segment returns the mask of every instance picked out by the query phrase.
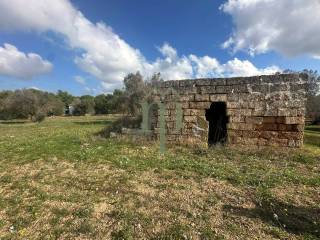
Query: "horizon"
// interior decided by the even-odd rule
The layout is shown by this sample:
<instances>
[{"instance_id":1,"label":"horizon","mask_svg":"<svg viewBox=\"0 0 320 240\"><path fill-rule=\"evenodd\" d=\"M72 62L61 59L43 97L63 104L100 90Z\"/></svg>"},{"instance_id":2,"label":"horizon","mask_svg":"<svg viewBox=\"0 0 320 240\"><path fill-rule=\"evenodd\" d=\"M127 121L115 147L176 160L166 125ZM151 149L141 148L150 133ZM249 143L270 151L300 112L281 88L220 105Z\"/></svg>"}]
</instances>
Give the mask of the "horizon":
<instances>
[{"instance_id":1,"label":"horizon","mask_svg":"<svg viewBox=\"0 0 320 240\"><path fill-rule=\"evenodd\" d=\"M320 48L317 43L320 38L317 34L317 19L320 19L320 3L316 0L310 0L309 2L285 0L277 4L275 0L266 2L262 0L250 2L244 0L194 1L140 1L136 3L124 0L116 1L112 0L101 2L96 0L89 3L84 0L30 1L28 6L23 5L23 0L14 0L0 2L0 90L12 90L26 88L32 88L54 93L60 90L67 91L74 95L98 95L102 93L112 93L114 89L121 89L123 77L130 73L140 72L146 78L159 71L164 80L174 80L228 77L242 77L271 74L289 69L300 72L304 69L319 70ZM280 16L284 10L289 14ZM290 35L294 29L295 36Z\"/></svg>"}]
</instances>

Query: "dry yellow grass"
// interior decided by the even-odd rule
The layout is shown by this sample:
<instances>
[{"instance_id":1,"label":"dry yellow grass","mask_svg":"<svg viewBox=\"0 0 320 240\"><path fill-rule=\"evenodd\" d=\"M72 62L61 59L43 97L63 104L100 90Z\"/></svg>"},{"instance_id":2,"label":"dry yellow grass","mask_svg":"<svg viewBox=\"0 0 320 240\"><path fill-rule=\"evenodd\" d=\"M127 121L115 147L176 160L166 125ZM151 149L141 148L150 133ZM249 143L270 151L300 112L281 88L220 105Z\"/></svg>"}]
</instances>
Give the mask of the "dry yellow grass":
<instances>
[{"instance_id":1,"label":"dry yellow grass","mask_svg":"<svg viewBox=\"0 0 320 240\"><path fill-rule=\"evenodd\" d=\"M307 143L304 149L287 152L271 149L246 151L227 148L201 149L172 146L164 156L158 154L158 147L157 143L135 142L112 139L102 139L94 134L114 119L109 117L51 118L40 124L28 123L0 124L0 239L316 239L320 237L320 181L319 132L314 127L306 131Z\"/></svg>"}]
</instances>

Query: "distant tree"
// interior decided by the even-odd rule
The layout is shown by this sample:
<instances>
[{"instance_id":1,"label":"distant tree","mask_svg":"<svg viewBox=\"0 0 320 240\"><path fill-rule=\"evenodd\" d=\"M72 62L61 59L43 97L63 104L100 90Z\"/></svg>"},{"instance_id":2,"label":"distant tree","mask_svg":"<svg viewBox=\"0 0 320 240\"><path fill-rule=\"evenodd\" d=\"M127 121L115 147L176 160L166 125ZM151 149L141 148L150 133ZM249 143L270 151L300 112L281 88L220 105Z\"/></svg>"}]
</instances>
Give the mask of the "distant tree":
<instances>
[{"instance_id":1,"label":"distant tree","mask_svg":"<svg viewBox=\"0 0 320 240\"><path fill-rule=\"evenodd\" d=\"M108 112L112 109L108 108L108 103L107 96L103 94L100 95L98 95L94 98L94 102L95 106L94 105L95 113L98 114L105 114L110 113Z\"/></svg>"},{"instance_id":2,"label":"distant tree","mask_svg":"<svg viewBox=\"0 0 320 240\"><path fill-rule=\"evenodd\" d=\"M123 113L123 114L127 112L128 108L127 106L128 106L127 98L124 91L117 89L115 89L112 95L112 96L110 104L113 113Z\"/></svg>"},{"instance_id":3,"label":"distant tree","mask_svg":"<svg viewBox=\"0 0 320 240\"><path fill-rule=\"evenodd\" d=\"M148 82L150 83L151 87L157 87L159 83L163 82L164 80L162 78L160 73L154 73Z\"/></svg>"},{"instance_id":4,"label":"distant tree","mask_svg":"<svg viewBox=\"0 0 320 240\"><path fill-rule=\"evenodd\" d=\"M47 102L45 103L43 107L45 111L47 116L61 116L64 114L65 110L65 103L60 100L55 94L50 93L45 97L47 98Z\"/></svg>"},{"instance_id":5,"label":"distant tree","mask_svg":"<svg viewBox=\"0 0 320 240\"><path fill-rule=\"evenodd\" d=\"M8 110L9 116L9 118L26 119L33 119L33 118L40 110L39 105L40 107L39 100L39 99L35 93L35 92L29 89L25 89L21 90L17 90L11 95L7 98L6 102L6 106Z\"/></svg>"},{"instance_id":6,"label":"distant tree","mask_svg":"<svg viewBox=\"0 0 320 240\"><path fill-rule=\"evenodd\" d=\"M66 107L69 107L70 103L71 104L75 97L70 94L66 91L58 90L57 95L58 98L64 103Z\"/></svg>"},{"instance_id":7,"label":"distant tree","mask_svg":"<svg viewBox=\"0 0 320 240\"><path fill-rule=\"evenodd\" d=\"M136 74L128 74L124 79L124 85L125 89L124 92L125 100L125 104L128 110L128 113L133 115L137 115L139 112L141 102L146 95L146 92L147 88L142 76L138 71Z\"/></svg>"},{"instance_id":8,"label":"distant tree","mask_svg":"<svg viewBox=\"0 0 320 240\"><path fill-rule=\"evenodd\" d=\"M78 116L82 116L86 114L87 107L84 103L84 102L81 101L80 98L75 98L71 104L74 110L73 111L73 115Z\"/></svg>"},{"instance_id":9,"label":"distant tree","mask_svg":"<svg viewBox=\"0 0 320 240\"><path fill-rule=\"evenodd\" d=\"M90 114L94 114L95 110L95 104L94 97L89 95L85 95L80 97L81 102L85 107L85 113Z\"/></svg>"}]
</instances>

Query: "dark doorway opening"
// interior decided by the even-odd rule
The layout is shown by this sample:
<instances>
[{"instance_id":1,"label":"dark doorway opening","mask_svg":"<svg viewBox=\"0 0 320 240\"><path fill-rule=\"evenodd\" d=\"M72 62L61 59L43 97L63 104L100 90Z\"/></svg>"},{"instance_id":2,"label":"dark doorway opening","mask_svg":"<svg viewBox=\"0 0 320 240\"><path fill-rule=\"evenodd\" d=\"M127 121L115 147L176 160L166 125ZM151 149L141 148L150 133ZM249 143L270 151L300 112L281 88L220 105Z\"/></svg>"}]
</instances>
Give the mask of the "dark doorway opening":
<instances>
[{"instance_id":1,"label":"dark doorway opening","mask_svg":"<svg viewBox=\"0 0 320 240\"><path fill-rule=\"evenodd\" d=\"M228 120L226 104L225 102L213 102L210 107L211 108L206 110L206 119L209 123L208 140L208 145L214 145L219 143L223 144L227 142L227 124L229 120Z\"/></svg>"}]
</instances>

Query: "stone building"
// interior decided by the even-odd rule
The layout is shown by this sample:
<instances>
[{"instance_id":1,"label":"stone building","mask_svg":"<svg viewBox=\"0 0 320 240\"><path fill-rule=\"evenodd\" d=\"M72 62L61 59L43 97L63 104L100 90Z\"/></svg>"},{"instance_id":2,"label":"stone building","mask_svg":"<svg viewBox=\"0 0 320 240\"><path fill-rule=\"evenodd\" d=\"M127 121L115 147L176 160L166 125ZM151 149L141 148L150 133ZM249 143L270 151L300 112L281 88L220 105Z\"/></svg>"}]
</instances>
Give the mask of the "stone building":
<instances>
[{"instance_id":1,"label":"stone building","mask_svg":"<svg viewBox=\"0 0 320 240\"><path fill-rule=\"evenodd\" d=\"M277 74L277 75L245 77L165 81L158 86L161 94L153 94L154 103L161 101L165 107L164 116L167 142L196 143L204 143L209 144L224 143L232 145L299 147L303 145L303 136L306 98L307 76L302 74ZM150 108L150 128L157 137L159 137L159 130L160 118L158 109ZM177 103L181 104L183 116L181 129L175 130Z\"/></svg>"}]
</instances>

